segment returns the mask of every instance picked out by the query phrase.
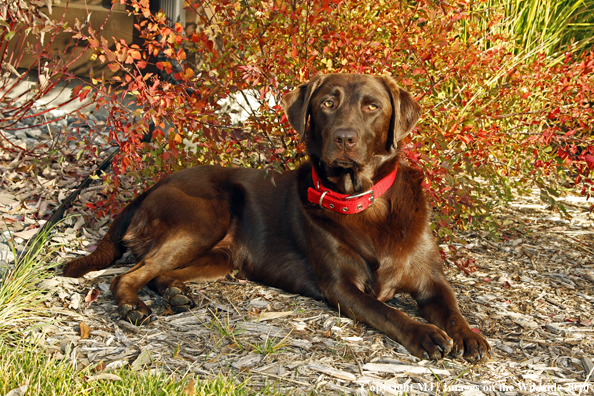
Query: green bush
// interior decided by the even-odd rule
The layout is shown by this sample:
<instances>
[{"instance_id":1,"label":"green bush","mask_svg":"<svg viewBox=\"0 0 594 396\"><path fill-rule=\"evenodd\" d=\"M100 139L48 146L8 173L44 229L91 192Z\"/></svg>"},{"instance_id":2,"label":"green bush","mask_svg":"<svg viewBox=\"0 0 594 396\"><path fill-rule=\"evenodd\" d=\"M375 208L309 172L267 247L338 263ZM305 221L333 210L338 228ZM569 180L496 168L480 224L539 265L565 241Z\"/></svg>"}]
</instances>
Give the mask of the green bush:
<instances>
[{"instance_id":1,"label":"green bush","mask_svg":"<svg viewBox=\"0 0 594 396\"><path fill-rule=\"evenodd\" d=\"M485 4L485 11L489 14L493 11L502 13L504 17L494 30L506 34L518 44L516 53L533 51L540 52L550 55L565 51L578 52L592 48L594 37L594 1L590 0L564 1L543 0L539 1L533 0L528 1L522 0L488 0Z\"/></svg>"}]
</instances>

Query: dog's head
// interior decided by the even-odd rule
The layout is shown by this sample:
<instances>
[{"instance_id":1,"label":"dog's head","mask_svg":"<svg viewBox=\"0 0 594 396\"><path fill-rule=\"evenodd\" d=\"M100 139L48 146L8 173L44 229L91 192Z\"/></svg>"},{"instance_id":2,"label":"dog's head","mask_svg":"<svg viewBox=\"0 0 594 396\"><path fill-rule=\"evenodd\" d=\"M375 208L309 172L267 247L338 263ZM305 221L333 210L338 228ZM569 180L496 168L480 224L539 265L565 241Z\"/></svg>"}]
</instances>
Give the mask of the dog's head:
<instances>
[{"instance_id":1,"label":"dog's head","mask_svg":"<svg viewBox=\"0 0 594 396\"><path fill-rule=\"evenodd\" d=\"M290 125L305 139L308 152L315 166L320 165L322 175L335 184L339 191L350 194L363 191L371 187L377 171L381 165L397 156L397 143L412 131L420 116L421 108L409 93L399 87L391 77L385 77L355 74L329 74L317 76L307 83L300 85L293 91L284 96L282 103Z\"/></svg>"}]
</instances>

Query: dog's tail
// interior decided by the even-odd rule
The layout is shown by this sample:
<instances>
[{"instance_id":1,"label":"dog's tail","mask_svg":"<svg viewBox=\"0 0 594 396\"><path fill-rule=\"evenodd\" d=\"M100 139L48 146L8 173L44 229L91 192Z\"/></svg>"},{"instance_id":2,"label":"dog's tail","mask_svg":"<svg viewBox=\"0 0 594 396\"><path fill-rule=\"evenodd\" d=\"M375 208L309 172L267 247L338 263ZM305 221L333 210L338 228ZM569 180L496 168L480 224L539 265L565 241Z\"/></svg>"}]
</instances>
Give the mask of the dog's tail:
<instances>
[{"instance_id":1,"label":"dog's tail","mask_svg":"<svg viewBox=\"0 0 594 396\"><path fill-rule=\"evenodd\" d=\"M95 250L88 256L78 258L66 263L63 269L63 275L67 277L81 277L91 271L96 271L106 268L121 257L126 250L126 246L123 242L123 238L131 222L134 215L139 208L142 202L152 189L150 189L137 197L128 205L123 209L121 213L117 216L104 237L98 244Z\"/></svg>"}]
</instances>

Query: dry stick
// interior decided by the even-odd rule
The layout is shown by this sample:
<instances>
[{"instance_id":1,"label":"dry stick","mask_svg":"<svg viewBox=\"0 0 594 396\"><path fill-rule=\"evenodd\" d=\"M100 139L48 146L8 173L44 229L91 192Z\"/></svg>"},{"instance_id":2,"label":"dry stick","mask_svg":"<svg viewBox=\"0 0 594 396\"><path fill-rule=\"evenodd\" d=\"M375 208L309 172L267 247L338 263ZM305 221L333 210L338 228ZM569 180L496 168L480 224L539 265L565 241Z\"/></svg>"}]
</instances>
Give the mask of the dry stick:
<instances>
[{"instance_id":1,"label":"dry stick","mask_svg":"<svg viewBox=\"0 0 594 396\"><path fill-rule=\"evenodd\" d=\"M357 364L359 371L362 377L364 375L363 372L362 366L360 361L356 355L355 354L351 346L347 344L348 347L351 353Z\"/></svg>"},{"instance_id":2,"label":"dry stick","mask_svg":"<svg viewBox=\"0 0 594 396\"><path fill-rule=\"evenodd\" d=\"M309 387L312 385L310 384L299 381L268 373L262 373L251 370L250 369L250 373L258 374L259 375L264 376L268 376L280 379L286 381L298 384Z\"/></svg>"},{"instance_id":3,"label":"dry stick","mask_svg":"<svg viewBox=\"0 0 594 396\"><path fill-rule=\"evenodd\" d=\"M572 243L572 244L581 249L585 250L587 253L594 254L594 250L593 250L589 248L582 242L570 236L564 235L565 238L578 243L576 246L575 243Z\"/></svg>"},{"instance_id":4,"label":"dry stick","mask_svg":"<svg viewBox=\"0 0 594 396\"><path fill-rule=\"evenodd\" d=\"M520 340L528 342L530 342L538 344L545 345L553 343L558 343L555 341L547 340L543 340L533 339L525 337L507 337L507 339L511 341Z\"/></svg>"},{"instance_id":5,"label":"dry stick","mask_svg":"<svg viewBox=\"0 0 594 396\"><path fill-rule=\"evenodd\" d=\"M215 303L215 301L214 301L207 296L199 290L196 290L195 293L196 293L203 297L204 300L205 298L208 302Z\"/></svg>"},{"instance_id":6,"label":"dry stick","mask_svg":"<svg viewBox=\"0 0 594 396\"><path fill-rule=\"evenodd\" d=\"M241 316L242 315L240 311L238 309L229 298L228 296L225 296L227 300L235 310L238 314L239 315Z\"/></svg>"},{"instance_id":7,"label":"dry stick","mask_svg":"<svg viewBox=\"0 0 594 396\"><path fill-rule=\"evenodd\" d=\"M522 247L521 251L528 257L532 265L532 268L536 270L537 267L534 258L533 260L533 255L526 250L526 249ZM542 270L542 268L543 267L539 266L539 270Z\"/></svg>"},{"instance_id":8,"label":"dry stick","mask_svg":"<svg viewBox=\"0 0 594 396\"><path fill-rule=\"evenodd\" d=\"M43 226L38 233L40 235L53 227L62 217L67 208L78 196L84 189L94 181L93 177L100 175L100 172L106 169L111 164L114 157L120 151L118 147L107 156L101 163L96 170L95 170L88 176L85 179L59 206L48 220ZM35 253L41 246L41 240L38 240L31 245L23 254Z\"/></svg>"}]
</instances>

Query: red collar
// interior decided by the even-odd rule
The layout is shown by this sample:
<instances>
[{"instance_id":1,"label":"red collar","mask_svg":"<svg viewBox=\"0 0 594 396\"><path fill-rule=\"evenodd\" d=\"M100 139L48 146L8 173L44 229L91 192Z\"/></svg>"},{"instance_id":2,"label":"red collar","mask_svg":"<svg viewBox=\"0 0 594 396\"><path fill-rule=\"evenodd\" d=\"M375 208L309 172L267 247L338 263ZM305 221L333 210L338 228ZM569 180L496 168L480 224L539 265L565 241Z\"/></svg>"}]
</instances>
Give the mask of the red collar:
<instances>
[{"instance_id":1,"label":"red collar","mask_svg":"<svg viewBox=\"0 0 594 396\"><path fill-rule=\"evenodd\" d=\"M323 186L312 165L312 178L315 188L308 188L308 201L319 206L341 214L355 214L363 211L373 204L374 200L378 198L382 195L393 185L397 172L397 168L366 192L354 195L348 195L335 192Z\"/></svg>"}]
</instances>

